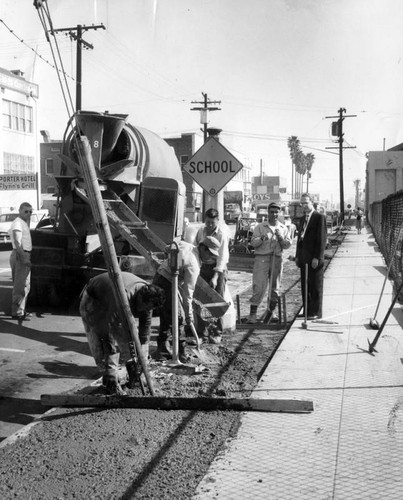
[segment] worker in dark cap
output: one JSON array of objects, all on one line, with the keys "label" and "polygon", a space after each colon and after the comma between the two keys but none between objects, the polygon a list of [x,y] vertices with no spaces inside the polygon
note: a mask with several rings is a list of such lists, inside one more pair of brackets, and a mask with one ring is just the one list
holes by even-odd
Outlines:
[{"label": "worker in dark cap", "polygon": [[281,209],[279,202],[271,202],[268,208],[268,220],[260,223],[255,227],[250,243],[255,251],[253,274],[253,285],[252,296],[250,300],[250,314],[247,319],[247,323],[257,323],[257,310],[265,295],[269,284],[269,295],[267,299],[267,309],[266,320],[278,321],[277,317],[274,313],[278,300],[281,283],[282,270],[283,266],[282,257],[283,250],[289,248],[292,242],[291,236],[286,225],[282,224],[278,219]]}]

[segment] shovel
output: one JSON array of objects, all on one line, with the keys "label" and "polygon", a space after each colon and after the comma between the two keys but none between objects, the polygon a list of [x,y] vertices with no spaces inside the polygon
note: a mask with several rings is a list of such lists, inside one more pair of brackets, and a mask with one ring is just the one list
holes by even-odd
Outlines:
[{"label": "shovel", "polygon": [[302,323],[302,328],[307,330],[308,326],[307,320],[308,300],[308,271],[309,267],[307,262],[305,265],[305,282],[304,299],[305,297],[304,304],[304,320]]},{"label": "shovel", "polygon": [[273,252],[270,265],[270,272],[269,287],[267,297],[268,307],[262,318],[262,322],[269,324],[272,316],[272,314],[270,311],[270,305],[271,297],[273,286],[273,281],[274,269],[273,271],[275,255]]},{"label": "shovel", "polygon": [[398,299],[403,288],[403,281],[402,281],[390,306],[376,335],[371,343],[370,344],[368,340],[369,347],[368,350],[369,354],[371,354],[375,351],[376,352],[375,346],[380,337],[389,317],[394,307],[396,302]]}]

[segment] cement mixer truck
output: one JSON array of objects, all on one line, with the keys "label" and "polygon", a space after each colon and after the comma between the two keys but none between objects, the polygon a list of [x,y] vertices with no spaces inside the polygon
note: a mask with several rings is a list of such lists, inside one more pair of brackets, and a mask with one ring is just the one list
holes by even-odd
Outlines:
[{"label": "cement mixer truck", "polygon": [[65,306],[76,302],[81,290],[90,277],[106,269],[86,189],[75,139],[79,135],[87,136],[91,147],[91,152],[117,255],[122,269],[131,271],[146,277],[152,275],[161,259],[166,245],[181,236],[185,203],[185,187],[183,183],[181,169],[173,150],[162,138],[150,131],[130,124],[125,115],[80,111],[71,118],[64,134],[61,158],[63,163],[60,174],[56,178],[58,189],[55,218],[49,226],[43,225],[31,232],[33,243],[31,290],[30,301],[39,305]]}]

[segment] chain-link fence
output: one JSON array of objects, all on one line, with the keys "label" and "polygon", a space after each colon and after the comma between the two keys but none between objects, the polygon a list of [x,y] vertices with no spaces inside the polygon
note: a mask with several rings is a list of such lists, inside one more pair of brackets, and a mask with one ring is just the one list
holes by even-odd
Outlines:
[{"label": "chain-link fence", "polygon": [[370,224],[378,245],[383,255],[388,267],[390,266],[390,277],[394,282],[396,287],[399,287],[403,278],[403,264],[402,260],[403,242],[403,190],[389,196],[381,201],[373,203],[371,207],[371,217]]}]

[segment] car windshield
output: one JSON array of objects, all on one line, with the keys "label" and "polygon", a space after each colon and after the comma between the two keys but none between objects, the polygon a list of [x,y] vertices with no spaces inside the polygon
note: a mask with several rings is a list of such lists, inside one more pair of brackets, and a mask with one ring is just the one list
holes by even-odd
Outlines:
[{"label": "car windshield", "polygon": [[15,213],[11,214],[1,214],[0,217],[0,222],[11,222],[15,220],[18,217],[18,213]]}]

